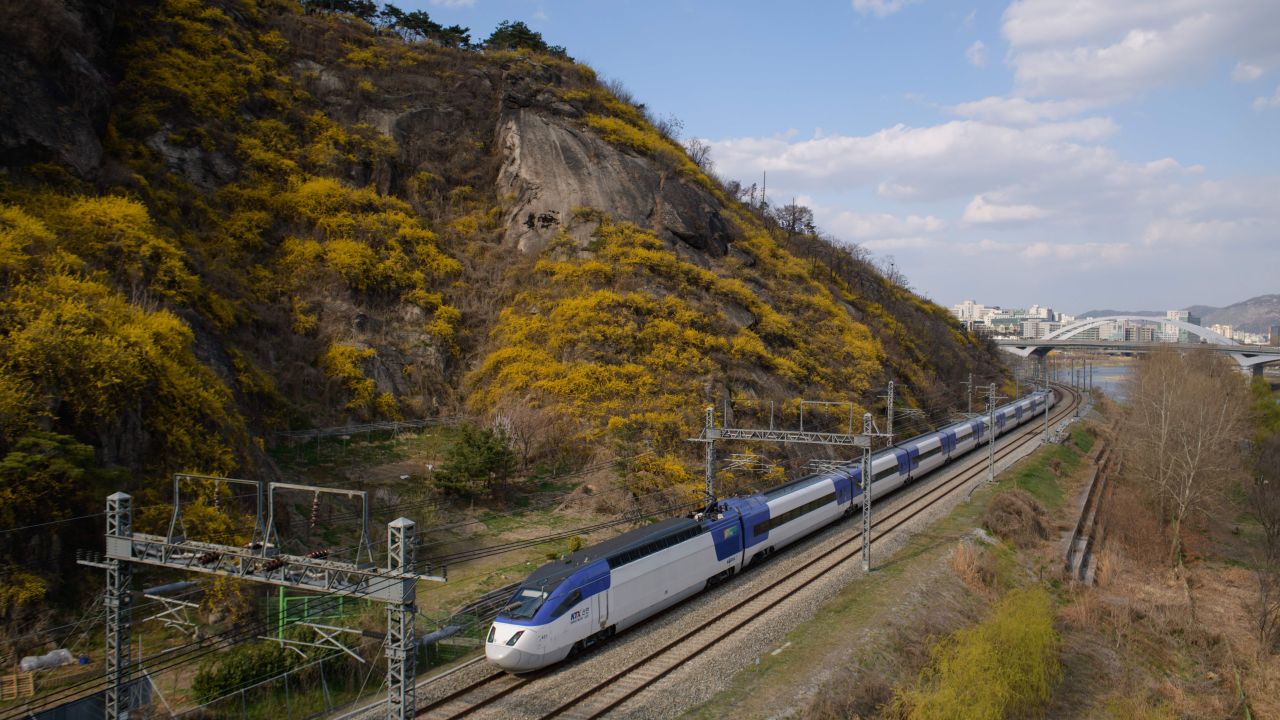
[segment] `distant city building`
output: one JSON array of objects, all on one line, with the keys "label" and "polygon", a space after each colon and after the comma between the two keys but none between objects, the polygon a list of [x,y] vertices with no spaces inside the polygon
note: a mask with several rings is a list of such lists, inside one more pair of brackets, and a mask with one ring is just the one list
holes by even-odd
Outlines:
[{"label": "distant city building", "polygon": [[989,310],[999,310],[999,307],[992,308],[979,304],[972,300],[965,300],[965,301],[952,307],[951,311],[957,318],[963,322],[984,322]]},{"label": "distant city building", "polygon": [[1269,344],[1272,346],[1280,346],[1280,325],[1273,325],[1270,327]]},{"label": "distant city building", "polygon": [[1026,312],[1026,316],[1030,318],[1034,318],[1051,321],[1055,321],[1056,317],[1052,309],[1035,304],[1030,307]]},{"label": "distant city building", "polygon": [[[1162,332],[1159,340],[1167,342],[1193,342],[1190,332],[1182,329],[1171,323],[1165,323],[1162,327]],[[1179,321],[1195,325],[1200,325],[1200,319],[1186,310],[1168,310],[1166,314],[1166,320]]]},{"label": "distant city building", "polygon": [[[1050,307],[1034,304],[1027,309],[983,305],[971,299],[953,306],[950,312],[971,331],[1001,337],[1028,339],[1042,339],[1076,322],[1077,318],[1072,315],[1057,313]],[[1109,320],[1075,334],[1071,339],[1125,342],[1171,342],[1194,343],[1199,341],[1199,337],[1175,325],[1173,321],[1201,325],[1201,319],[1184,310],[1168,310],[1162,319],[1158,316],[1145,320]],[[1227,337],[1233,337],[1241,343],[1267,343],[1268,337],[1238,331],[1231,325],[1216,324],[1209,328]],[[1274,326],[1270,336],[1271,342],[1276,343],[1280,338],[1280,326]]]},{"label": "distant city building", "polygon": [[1127,342],[1155,342],[1156,338],[1156,328],[1149,325],[1143,325],[1135,323],[1127,322],[1123,330],[1123,340]]}]

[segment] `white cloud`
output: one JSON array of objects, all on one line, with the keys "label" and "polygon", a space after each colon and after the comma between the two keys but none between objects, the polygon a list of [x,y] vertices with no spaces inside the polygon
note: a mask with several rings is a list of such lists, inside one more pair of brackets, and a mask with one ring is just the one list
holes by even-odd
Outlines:
[{"label": "white cloud", "polygon": [[961,22],[960,29],[964,31],[970,31],[974,29],[977,12],[976,9],[972,9]]},{"label": "white cloud", "polygon": [[945,221],[933,215],[914,215],[901,216],[885,213],[875,213],[865,214],[845,211],[827,215],[823,225],[838,236],[860,241],[895,239],[926,233],[937,233],[946,227]]},{"label": "white cloud", "polygon": [[983,68],[987,65],[986,45],[980,40],[973,42],[966,51],[965,55],[970,64],[976,67]]},{"label": "white cloud", "polygon": [[940,246],[943,242],[933,237],[911,236],[913,237],[886,238],[859,242],[862,247],[873,252],[882,253],[888,253],[905,250],[921,250]]},{"label": "white cloud", "polygon": [[1264,70],[1261,66],[1241,61],[1233,69],[1231,77],[1234,82],[1243,83],[1251,82],[1263,76]]},{"label": "white cloud", "polygon": [[1107,118],[1086,118],[1081,120],[1019,128],[1007,127],[970,120],[958,120],[934,126],[916,128],[900,124],[868,135],[856,136],[830,134],[819,138],[791,139],[780,136],[765,138],[732,138],[711,143],[718,167],[729,177],[756,177],[767,170],[771,184],[793,188],[798,192],[821,194],[832,182],[873,187],[882,198],[925,201],[972,196],[975,190],[997,187],[1016,178],[1056,177],[1062,180],[1100,173],[1096,168],[1113,166],[1116,162],[1107,149],[1091,144],[1114,133],[1117,126]]},{"label": "white cloud", "polygon": [[1128,259],[1133,253],[1133,246],[1128,242],[1106,243],[1095,242],[1073,243],[1050,243],[1042,241],[1027,243],[1018,251],[1020,256],[1030,260],[1047,259],[1057,261],[1082,262],[1089,266],[1105,261],[1112,262]]},{"label": "white cloud", "polygon": [[966,207],[962,216],[962,222],[973,224],[1036,220],[1046,217],[1049,213],[1045,209],[1029,204],[1003,204],[998,201],[988,200],[986,195],[980,194],[973,198]]},{"label": "white cloud", "polygon": [[962,255],[987,259],[1017,259],[1023,261],[1049,261],[1052,267],[1060,268],[1063,263],[1068,263],[1077,268],[1090,268],[1130,259],[1136,255],[1136,248],[1130,242],[1072,242],[1052,243],[1044,241],[1005,242],[984,238],[975,242],[956,243],[952,247]]},{"label": "white cloud", "polygon": [[1010,44],[1009,63],[1014,67],[1016,87],[1019,95],[1096,98],[1106,100],[1124,99],[1209,68],[1224,59],[1238,60],[1247,56],[1255,68],[1280,59],[1280,3],[1267,0],[1017,0],[1004,12],[1002,30]]},{"label": "white cloud", "polygon": [[992,96],[980,100],[962,103],[946,108],[949,112],[957,115],[1000,124],[1019,125],[1032,125],[1047,121],[1059,120],[1077,115],[1092,108],[1095,104],[1087,101],[1079,100],[1053,101],[1033,101],[1018,97]]},{"label": "white cloud", "polygon": [[1262,110],[1268,108],[1280,107],[1280,86],[1277,86],[1275,93],[1269,97],[1265,96],[1256,97],[1253,103],[1254,110]]},{"label": "white cloud", "polygon": [[855,11],[864,15],[874,15],[878,17],[883,17],[897,12],[913,2],[917,2],[920,0],[852,0],[852,5]]}]

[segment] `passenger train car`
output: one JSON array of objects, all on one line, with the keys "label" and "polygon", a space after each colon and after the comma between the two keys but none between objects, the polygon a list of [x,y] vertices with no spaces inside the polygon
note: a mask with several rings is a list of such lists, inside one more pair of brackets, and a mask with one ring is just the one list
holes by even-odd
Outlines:
[{"label": "passenger train car", "polygon": [[[622,631],[755,563],[861,506],[862,479],[860,465],[810,475],[753,495],[724,499],[693,515],[665,520],[580,550],[537,569],[518,588],[488,631],[485,647],[488,660],[508,671],[519,673],[542,668]],[[883,496],[995,437],[1047,411],[1053,403],[1052,393],[1038,392],[996,409],[992,431],[990,415],[963,421],[876,452],[870,462],[872,497]]]}]

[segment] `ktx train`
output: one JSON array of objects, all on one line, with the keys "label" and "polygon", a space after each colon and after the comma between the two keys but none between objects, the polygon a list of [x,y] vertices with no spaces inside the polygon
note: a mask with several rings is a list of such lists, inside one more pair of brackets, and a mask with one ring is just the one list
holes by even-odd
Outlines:
[{"label": "ktx train", "polygon": [[[488,660],[510,672],[528,672],[559,662],[576,651],[606,639],[687,598],[845,515],[861,507],[861,464],[813,474],[753,495],[728,498],[690,516],[668,519],[585,548],[538,568],[518,588],[489,630],[485,647]],[[957,423],[879,451],[870,459],[872,498],[883,496],[978,446],[989,436],[989,415]],[[1038,392],[998,408],[993,416],[997,436],[1047,411],[1045,403],[1053,404],[1052,393]]]}]

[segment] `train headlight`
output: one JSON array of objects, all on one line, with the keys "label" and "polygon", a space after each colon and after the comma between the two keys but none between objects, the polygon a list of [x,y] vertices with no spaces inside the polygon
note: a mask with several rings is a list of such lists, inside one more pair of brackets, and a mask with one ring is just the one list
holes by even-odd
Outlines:
[{"label": "train headlight", "polygon": [[523,634],[523,630],[516,632],[506,643],[507,646],[514,646]]}]

